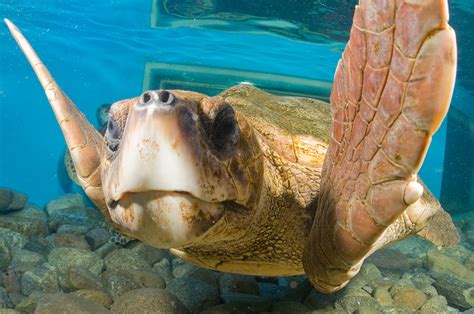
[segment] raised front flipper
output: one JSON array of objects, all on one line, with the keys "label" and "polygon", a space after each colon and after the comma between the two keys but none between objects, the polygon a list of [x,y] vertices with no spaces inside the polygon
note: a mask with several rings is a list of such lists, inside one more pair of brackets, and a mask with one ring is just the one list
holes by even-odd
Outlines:
[{"label": "raised front flipper", "polygon": [[355,11],[350,39],[336,70],[331,100],[332,117],[331,140],[323,168],[321,188],[316,215],[306,247],[303,261],[305,270],[313,284],[322,291],[331,292],[341,289],[359,270],[364,259],[384,241],[385,231],[395,229],[392,224],[407,213],[406,209],[419,200],[423,193],[423,186],[417,182],[417,174],[424,159],[433,134],[439,127],[448,109],[454,87],[457,59],[455,34],[448,24],[448,6],[446,0],[427,0],[423,1],[405,0],[361,0]]},{"label": "raised front flipper", "polygon": [[28,42],[17,27],[7,19],[4,19],[12,35],[24,53],[31,65],[44,89],[65,138],[76,173],[78,180],[85,192],[98,208],[104,211],[107,218],[108,214],[105,211],[105,203],[102,189],[100,159],[102,151],[102,146],[103,138],[95,128],[89,123],[85,117],[61,89]]}]

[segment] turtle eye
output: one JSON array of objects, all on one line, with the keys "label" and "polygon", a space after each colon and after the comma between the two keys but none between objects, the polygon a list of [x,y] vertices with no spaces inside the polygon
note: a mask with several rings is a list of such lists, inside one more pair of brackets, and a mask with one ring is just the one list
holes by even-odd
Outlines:
[{"label": "turtle eye", "polygon": [[109,116],[109,118],[107,124],[107,128],[105,134],[105,140],[108,148],[113,152],[117,151],[119,146],[121,133],[120,128],[117,122],[113,117]]},{"label": "turtle eye", "polygon": [[236,145],[239,139],[239,130],[236,119],[234,110],[229,105],[225,105],[222,109],[218,111],[213,120],[211,136],[210,137],[215,149],[221,153],[230,153]]}]

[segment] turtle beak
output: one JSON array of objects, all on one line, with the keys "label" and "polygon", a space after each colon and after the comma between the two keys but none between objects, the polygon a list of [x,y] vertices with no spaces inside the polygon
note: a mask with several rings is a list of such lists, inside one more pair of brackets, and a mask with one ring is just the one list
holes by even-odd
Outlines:
[{"label": "turtle beak", "polygon": [[75,166],[80,184],[90,199],[102,210],[106,208],[104,198],[101,181],[100,159],[102,152],[102,147],[103,139],[99,132],[90,124],[84,116],[62,90],[53,78],[48,70],[41,61],[31,46],[14,24],[7,19],[5,21],[12,35],[30,63],[44,89],[62,131]]}]

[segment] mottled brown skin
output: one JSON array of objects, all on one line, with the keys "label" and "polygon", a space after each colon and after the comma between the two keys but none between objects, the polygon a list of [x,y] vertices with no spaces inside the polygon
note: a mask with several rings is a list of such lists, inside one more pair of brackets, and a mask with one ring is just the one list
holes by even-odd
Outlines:
[{"label": "mottled brown skin", "polygon": [[[264,275],[288,275],[306,273],[315,287],[324,292],[339,291],[358,271],[365,258],[381,247],[417,233],[439,245],[453,246],[460,239],[450,218],[417,176],[431,139],[447,112],[452,93],[456,68],[456,47],[454,31],[448,26],[447,0],[408,1],[398,0],[361,0],[355,12],[351,37],[336,71],[330,109],[320,102],[299,98],[285,98],[272,96],[250,86],[237,86],[216,97],[183,91],[171,91],[172,107],[162,105],[169,97],[169,91],[149,91],[139,97],[114,103],[109,114],[120,134],[120,147],[112,149],[106,132],[105,143],[58,86],[16,27],[7,21],[13,35],[27,56],[43,85],[63,131],[82,186],[88,195],[121,232],[156,246],[169,248],[179,257],[206,268],[245,274]],[[215,122],[225,107],[233,107],[230,116],[239,128],[223,143],[232,142],[232,149],[219,151],[212,143]],[[188,171],[188,178],[165,177],[169,172],[181,176],[175,169],[177,164]]]}]

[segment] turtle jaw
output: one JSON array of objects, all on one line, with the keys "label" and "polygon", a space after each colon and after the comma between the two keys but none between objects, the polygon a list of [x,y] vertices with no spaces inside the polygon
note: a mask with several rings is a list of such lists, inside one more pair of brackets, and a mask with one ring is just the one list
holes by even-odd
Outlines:
[{"label": "turtle jaw", "polygon": [[198,199],[187,193],[172,192],[166,191],[147,191],[148,192],[125,193],[118,201],[114,201],[108,204],[110,215],[113,221],[124,228],[129,234],[144,241],[149,244],[161,248],[181,248],[191,244],[208,232],[208,230],[221,220],[225,212],[225,205],[222,203],[211,203]]}]

